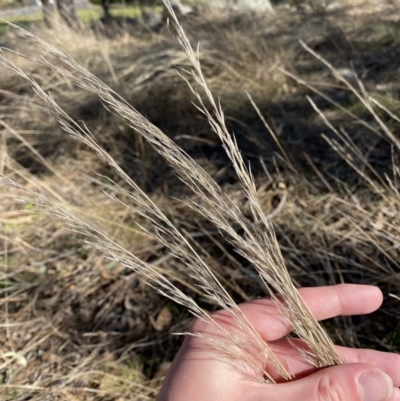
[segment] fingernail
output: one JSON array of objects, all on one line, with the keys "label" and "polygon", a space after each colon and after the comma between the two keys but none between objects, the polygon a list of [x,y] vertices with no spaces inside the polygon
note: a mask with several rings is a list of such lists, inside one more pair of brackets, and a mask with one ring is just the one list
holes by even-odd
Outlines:
[{"label": "fingernail", "polygon": [[371,371],[359,377],[358,382],[359,391],[362,401],[385,401],[391,398],[393,391],[393,383],[391,377],[384,373],[379,371]]}]

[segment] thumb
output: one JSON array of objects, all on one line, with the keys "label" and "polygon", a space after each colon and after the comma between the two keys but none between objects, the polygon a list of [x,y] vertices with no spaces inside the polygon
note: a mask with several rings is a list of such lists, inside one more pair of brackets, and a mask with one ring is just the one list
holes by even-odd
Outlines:
[{"label": "thumb", "polygon": [[289,401],[385,401],[391,398],[394,390],[392,379],[389,376],[372,365],[364,364],[346,364],[324,369],[305,378],[287,383],[275,385],[271,385],[270,392],[264,390],[264,395],[259,400],[270,401],[282,400]]}]

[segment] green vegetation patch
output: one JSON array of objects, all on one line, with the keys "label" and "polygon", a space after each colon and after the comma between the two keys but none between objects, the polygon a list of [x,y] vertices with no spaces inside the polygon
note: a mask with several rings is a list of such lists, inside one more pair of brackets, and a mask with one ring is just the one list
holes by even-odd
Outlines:
[{"label": "green vegetation patch", "polygon": [[[43,21],[43,13],[34,13],[36,14],[5,17],[4,20],[11,22],[26,29],[29,29],[30,25],[36,23]],[[103,15],[103,11],[101,5],[92,5],[87,8],[78,9],[77,12],[78,17],[85,23],[91,23],[100,19]],[[141,15],[141,11],[139,6],[131,5],[123,6],[117,5],[119,6],[112,6],[110,10],[111,15],[116,17],[135,18],[139,18]],[[0,36],[5,34],[7,32],[8,28],[6,24],[0,22]]]}]

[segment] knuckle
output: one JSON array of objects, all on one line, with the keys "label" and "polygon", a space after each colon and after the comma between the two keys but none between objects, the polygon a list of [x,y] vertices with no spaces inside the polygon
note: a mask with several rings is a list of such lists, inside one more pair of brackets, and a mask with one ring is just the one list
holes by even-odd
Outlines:
[{"label": "knuckle", "polygon": [[319,379],[317,386],[318,401],[355,401],[359,398],[354,398],[352,393],[348,391],[345,381],[341,382],[332,378],[328,375],[322,375]]}]

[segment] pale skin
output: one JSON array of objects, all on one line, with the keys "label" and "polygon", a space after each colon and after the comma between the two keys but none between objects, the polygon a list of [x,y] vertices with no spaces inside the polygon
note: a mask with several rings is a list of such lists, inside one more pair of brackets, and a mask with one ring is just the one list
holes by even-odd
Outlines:
[{"label": "pale skin", "polygon": [[[158,397],[156,401],[386,401],[400,401],[400,355],[365,349],[353,349],[337,346],[337,351],[344,365],[318,370],[307,363],[284,337],[290,332],[290,326],[278,311],[271,299],[265,298],[240,305],[242,310],[261,336],[270,346],[283,364],[296,379],[290,382],[282,382],[278,376],[274,375],[279,384],[259,383],[242,374],[242,369],[234,369],[230,364],[223,361],[218,353],[206,340],[191,336],[187,336],[171,367]],[[317,320],[322,320],[338,316],[358,315],[371,313],[380,307],[383,297],[378,287],[345,284],[335,286],[314,288],[304,288],[300,290],[301,295]],[[217,335],[215,329],[202,321],[196,321],[190,331],[199,332],[209,337]],[[212,315],[230,331],[233,326],[226,312],[217,312]]]}]

